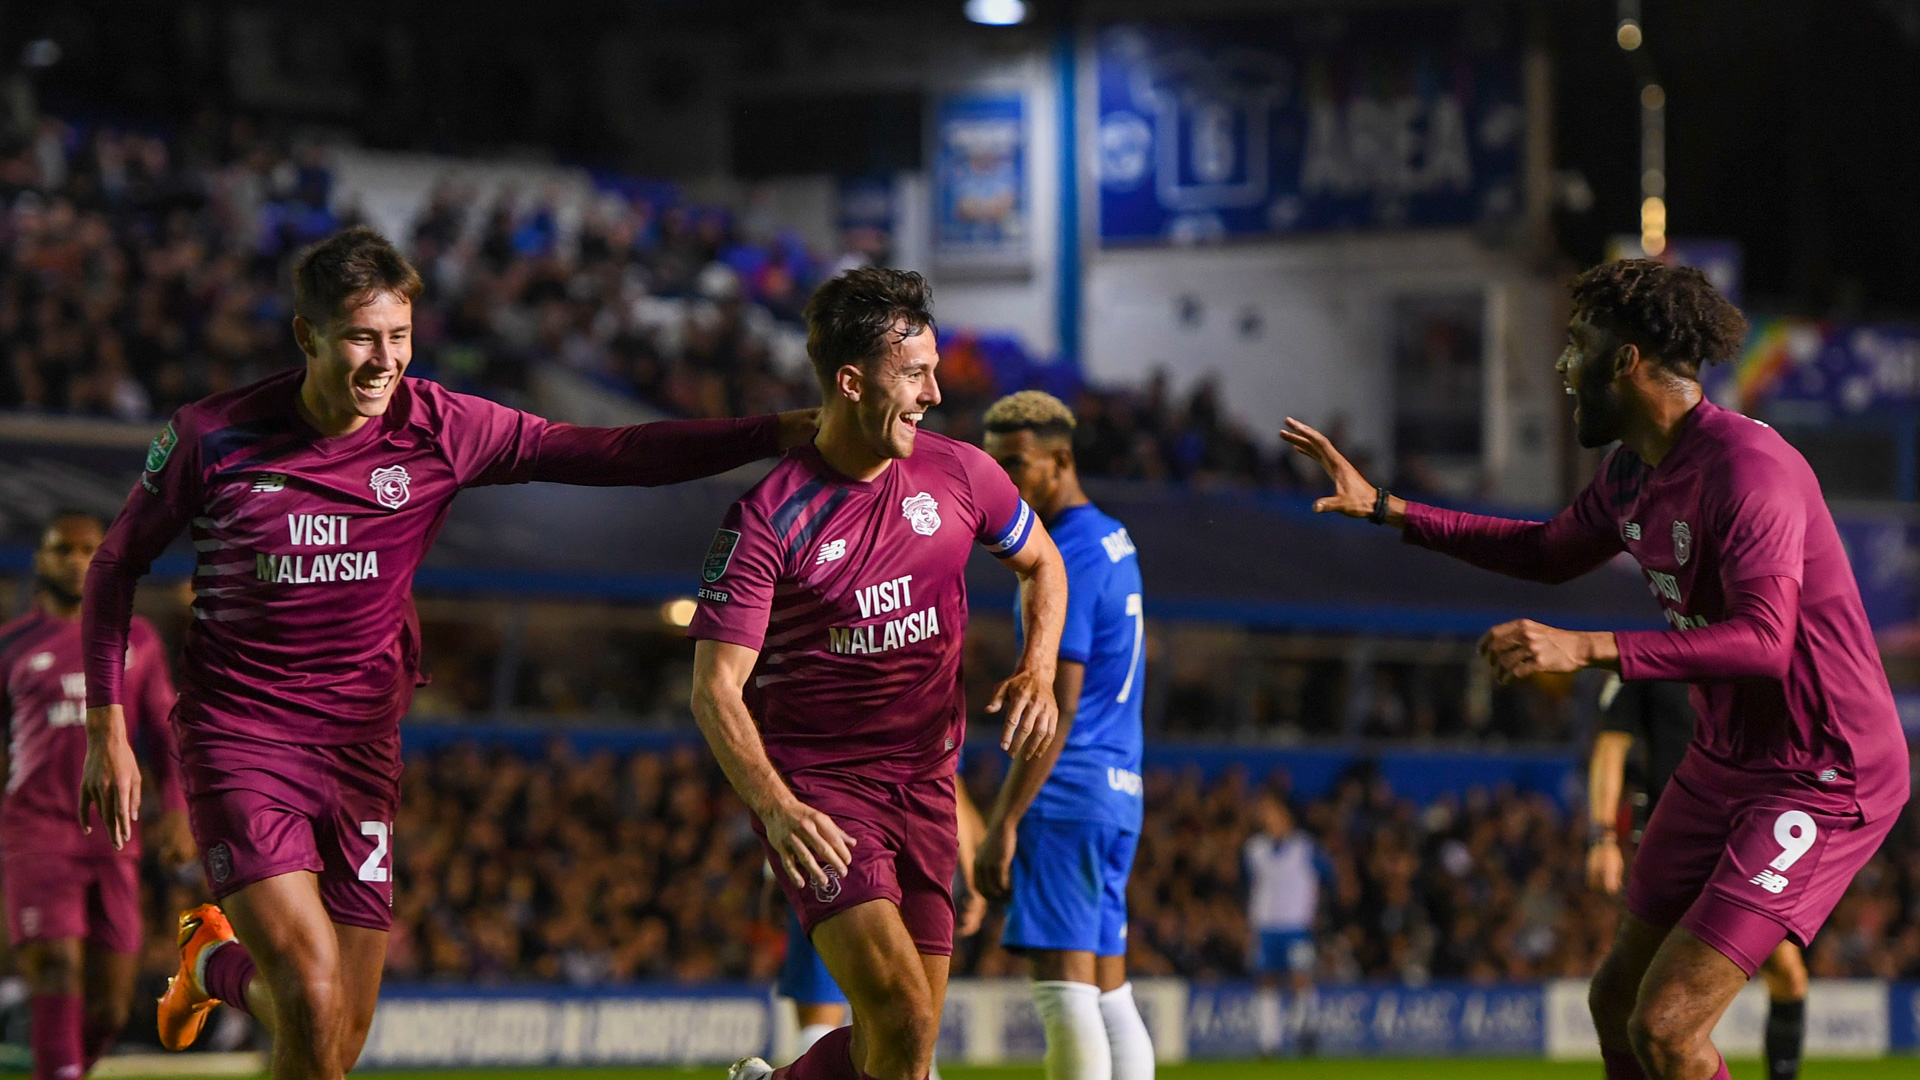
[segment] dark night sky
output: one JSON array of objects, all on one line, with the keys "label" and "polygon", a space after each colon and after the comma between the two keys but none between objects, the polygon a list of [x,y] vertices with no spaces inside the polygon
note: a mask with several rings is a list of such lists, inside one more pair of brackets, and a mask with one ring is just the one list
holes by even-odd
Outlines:
[{"label": "dark night sky", "polygon": [[[1820,315],[1920,317],[1920,40],[1903,33],[1889,3],[1846,0],[1643,0],[1647,50],[1666,90],[1669,234],[1737,238],[1746,252],[1746,302],[1756,309]],[[1583,263],[1597,258],[1607,234],[1638,231],[1639,89],[1628,56],[1613,44],[1614,0],[1553,4],[1552,38],[1556,61],[1556,156],[1561,167],[1582,171],[1597,195],[1592,212],[1560,217],[1562,245]]]}]

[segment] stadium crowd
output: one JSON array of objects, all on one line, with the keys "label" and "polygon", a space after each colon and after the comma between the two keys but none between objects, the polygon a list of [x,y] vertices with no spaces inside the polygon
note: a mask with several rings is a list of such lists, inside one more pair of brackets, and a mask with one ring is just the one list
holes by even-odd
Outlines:
[{"label": "stadium crowd", "polygon": [[[211,110],[175,135],[46,121],[35,136],[0,151],[0,408],[142,420],[288,365],[293,360],[286,281],[299,247],[359,218],[351,204],[341,207],[325,151]],[[422,272],[427,289],[415,309],[415,373],[521,406],[531,406],[531,373],[556,364],[676,415],[715,416],[771,411],[817,401],[797,317],[813,286],[840,267],[886,256],[884,239],[856,229],[836,258],[811,253],[791,233],[750,241],[732,214],[680,203],[658,185],[637,196],[606,191],[570,231],[549,198],[505,191],[489,206],[456,183],[436,187],[403,244]],[[1308,483],[1287,454],[1264,448],[1222,410],[1213,383],[1176,395],[1164,374],[1133,390],[1078,388],[1082,471],[1090,475],[1210,483],[1226,481],[1296,488]],[[976,438],[979,409],[1031,369],[996,363],[997,351],[950,332],[942,375],[948,404],[933,417],[958,438]]]},{"label": "stadium crowd", "polygon": [[[784,917],[766,907],[762,855],[743,808],[707,757],[691,744],[669,750],[575,755],[556,743],[543,758],[469,744],[410,757],[395,838],[397,891],[389,974],[394,979],[482,983],[526,979],[592,984],[642,979],[772,978],[784,950]],[[1395,796],[1383,781],[1357,770],[1324,798],[1298,802],[1299,818],[1334,866],[1316,926],[1320,982],[1529,979],[1590,976],[1611,938],[1619,906],[1584,885],[1584,821],[1542,796],[1480,790],[1420,807]],[[1287,778],[1228,773],[1214,780],[1160,769],[1146,774],[1146,821],[1130,891],[1129,964],[1136,974],[1226,978],[1246,973],[1250,948],[1240,851],[1254,826],[1254,790],[1265,783],[1285,792]],[[1807,956],[1818,976],[1920,977],[1920,843],[1907,820],[1857,880]],[[173,971],[171,916],[191,901],[198,882],[149,874],[149,885],[170,893],[152,903],[146,963],[151,979]],[[1025,961],[998,946],[999,912],[957,949],[955,973],[984,976],[1025,974]],[[1000,768],[993,754],[975,755],[966,779],[977,801],[990,798]]]}]

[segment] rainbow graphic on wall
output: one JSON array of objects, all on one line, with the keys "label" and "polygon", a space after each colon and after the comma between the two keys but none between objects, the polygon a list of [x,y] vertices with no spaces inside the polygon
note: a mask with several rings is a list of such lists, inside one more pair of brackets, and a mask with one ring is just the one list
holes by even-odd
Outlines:
[{"label": "rainbow graphic on wall", "polygon": [[1758,320],[1752,324],[1744,351],[1729,367],[1728,373],[1715,381],[1719,384],[1713,396],[1717,402],[1750,415],[1755,414],[1794,366],[1794,344],[1805,349],[1809,331],[1816,335],[1815,341],[1824,340],[1824,326],[1815,320],[1778,317]]}]

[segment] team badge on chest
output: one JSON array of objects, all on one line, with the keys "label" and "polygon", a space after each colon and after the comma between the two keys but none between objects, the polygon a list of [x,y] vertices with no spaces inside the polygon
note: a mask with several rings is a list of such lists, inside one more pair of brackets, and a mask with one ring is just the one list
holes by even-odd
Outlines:
[{"label": "team badge on chest", "polygon": [[404,466],[394,465],[373,470],[370,479],[370,485],[379,504],[389,509],[397,509],[409,500],[410,476]]},{"label": "team badge on chest", "polygon": [[916,533],[925,536],[932,536],[940,527],[942,522],[938,512],[938,502],[928,493],[923,491],[903,500],[902,505],[903,513]]},{"label": "team badge on chest", "polygon": [[1672,526],[1672,536],[1673,548],[1676,561],[1679,566],[1685,566],[1689,560],[1692,552],[1692,538],[1690,526],[1685,521],[1675,520]]}]

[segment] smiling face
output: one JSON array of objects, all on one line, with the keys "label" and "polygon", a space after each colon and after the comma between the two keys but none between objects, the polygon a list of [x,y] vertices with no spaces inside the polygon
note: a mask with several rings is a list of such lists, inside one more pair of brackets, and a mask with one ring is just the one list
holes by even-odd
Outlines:
[{"label": "smiling face", "polygon": [[1617,336],[1587,319],[1584,313],[1576,311],[1569,323],[1566,344],[1556,366],[1569,394],[1575,398],[1574,414],[1577,440],[1582,447],[1591,449],[1605,446],[1621,437],[1626,427],[1626,403],[1615,367],[1621,350],[1635,347],[1620,342]]},{"label": "smiling face", "polygon": [[307,358],[307,375],[302,391],[302,401],[320,422],[323,432],[337,434],[355,430],[368,419],[384,415],[411,359],[411,302],[399,294],[382,291],[344,312],[325,327],[312,324],[300,315],[295,318],[295,336]]},{"label": "smiling face", "polygon": [[842,370],[842,392],[852,389],[859,395],[854,404],[855,427],[869,450],[881,459],[906,458],[912,454],[918,427],[928,410],[940,403],[941,397],[935,374],[939,359],[933,333],[923,329],[895,342],[883,357],[863,368],[850,365]]}]

